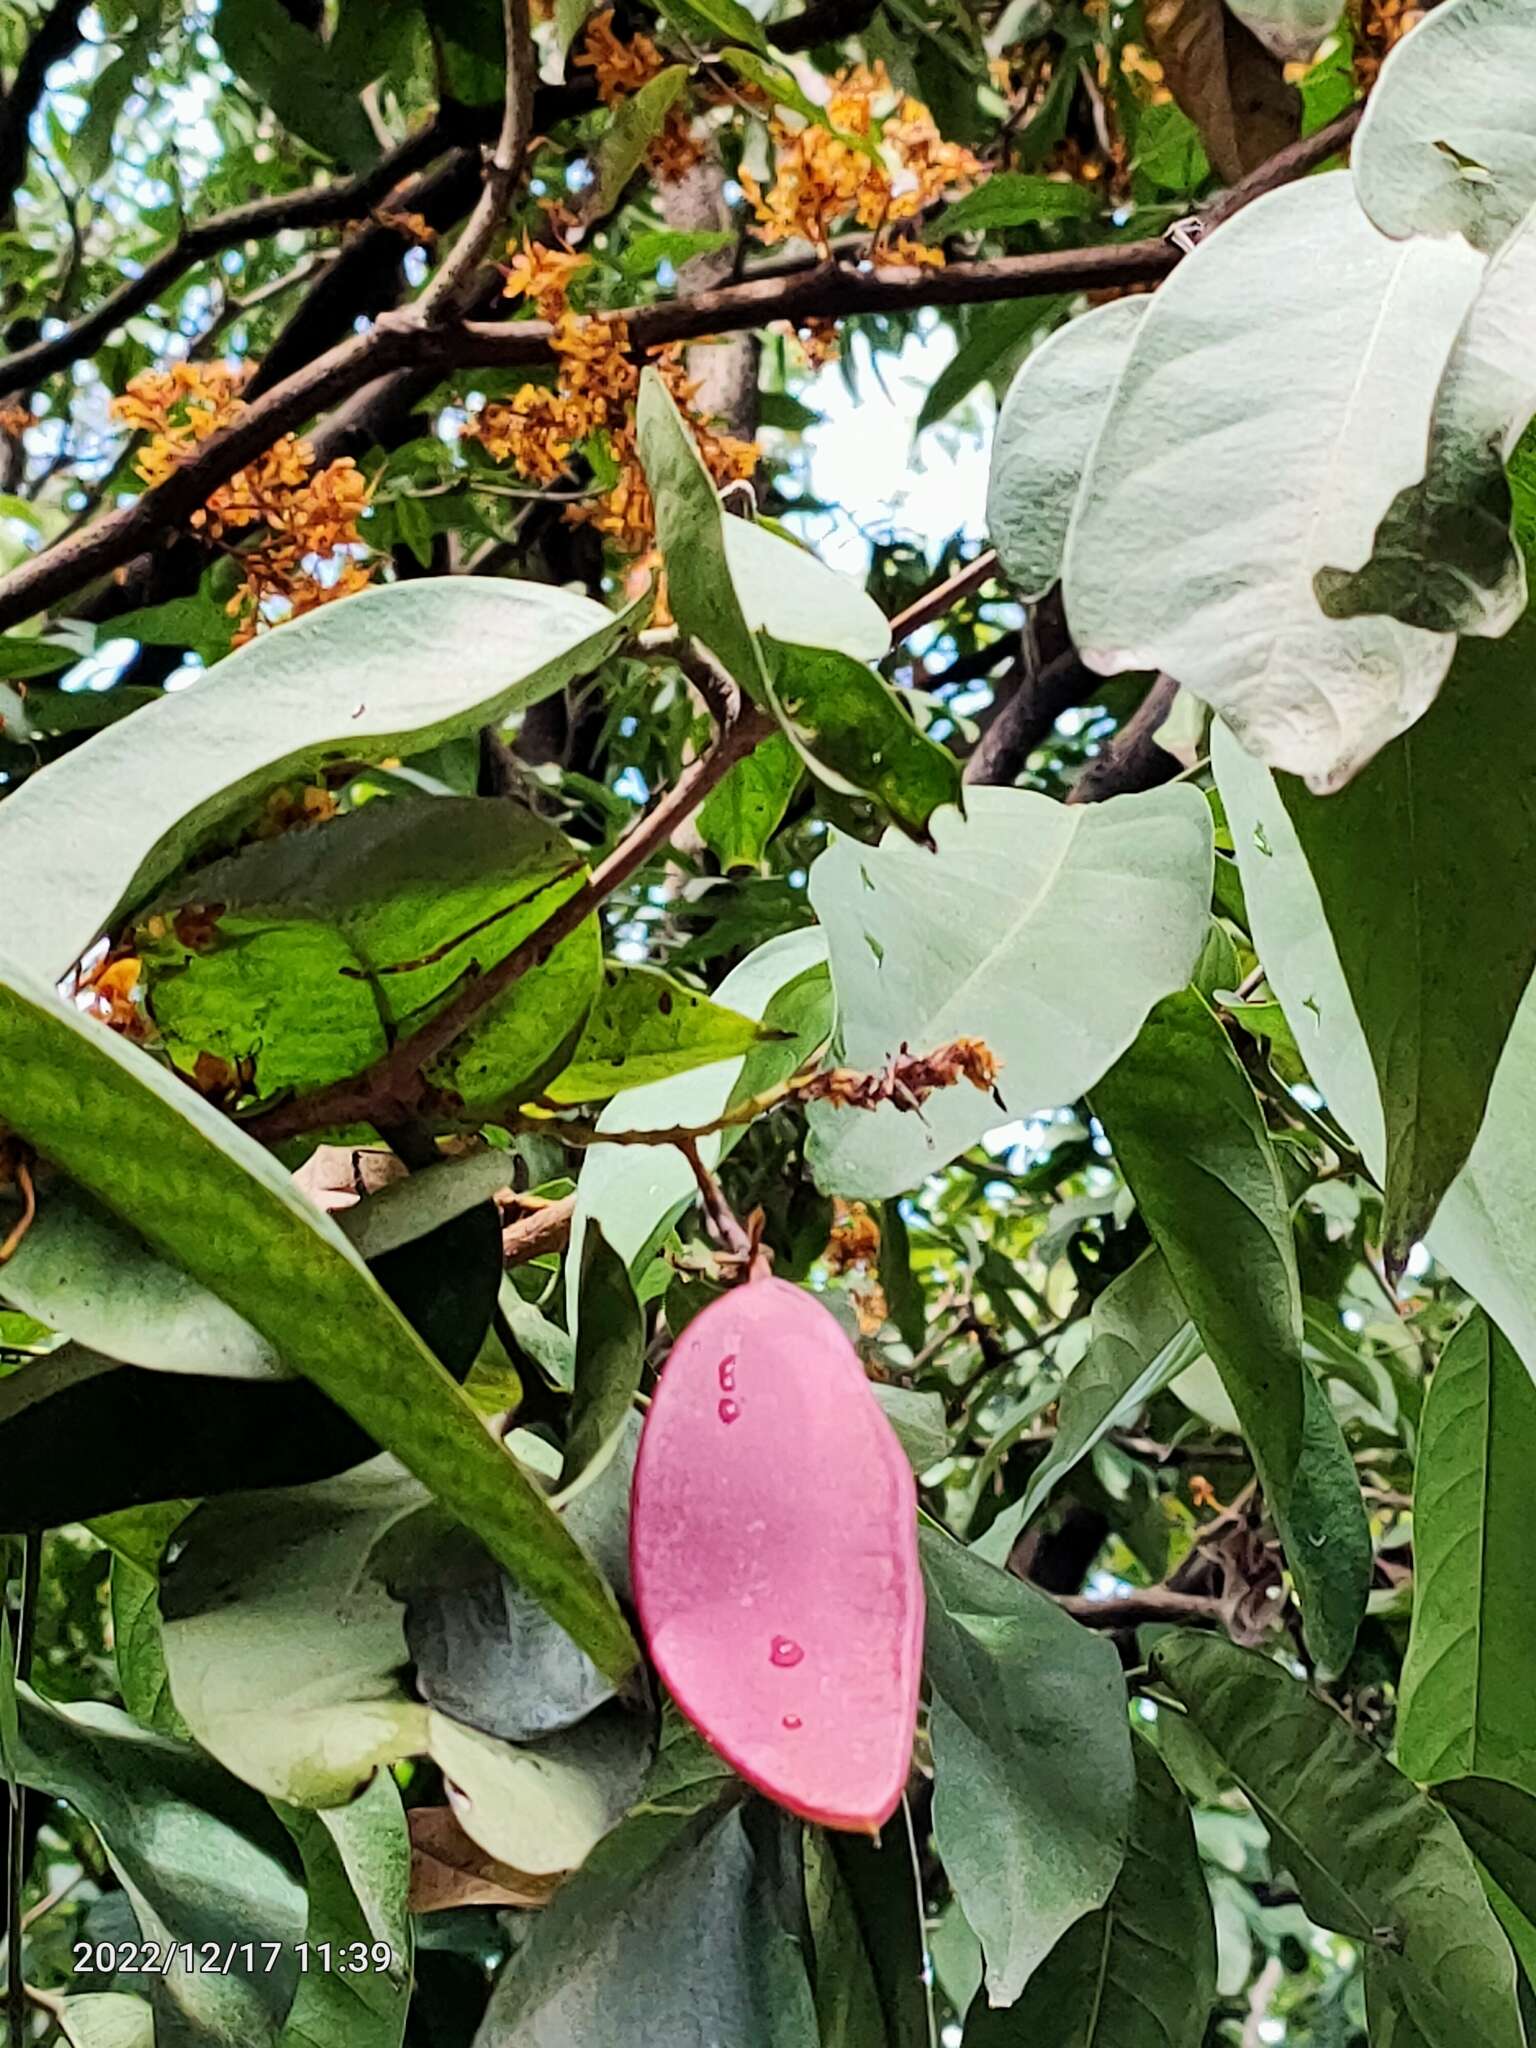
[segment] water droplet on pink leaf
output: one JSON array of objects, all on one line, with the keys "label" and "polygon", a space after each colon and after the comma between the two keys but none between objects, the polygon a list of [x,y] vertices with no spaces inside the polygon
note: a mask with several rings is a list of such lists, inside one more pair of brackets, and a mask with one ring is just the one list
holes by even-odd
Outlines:
[{"label": "water droplet on pink leaf", "polygon": [[734,1356],[729,1356],[721,1361],[718,1370],[719,1383],[722,1391],[729,1393],[735,1390],[735,1367],[736,1361]]},{"label": "water droplet on pink leaf", "polygon": [[735,1423],[740,1418],[742,1411],[739,1403],[732,1399],[723,1398],[719,1401],[717,1410],[720,1421],[727,1425]]},{"label": "water droplet on pink leaf", "polygon": [[[734,1288],[691,1321],[662,1371],[642,1437],[634,1482],[631,1546],[635,1598],[651,1658],[680,1708],[742,1777],[793,1812],[825,1825],[873,1833],[895,1810],[908,1775],[918,1702],[923,1600],[916,1545],[915,1489],[909,1465],[841,1328],[809,1292],[767,1278]],[[717,1427],[724,1362],[751,1375],[752,1401],[740,1405],[728,1438]],[[781,1626],[765,1657],[761,1615],[766,1607]],[[814,1702],[814,1733],[804,1733],[802,1711]]]}]

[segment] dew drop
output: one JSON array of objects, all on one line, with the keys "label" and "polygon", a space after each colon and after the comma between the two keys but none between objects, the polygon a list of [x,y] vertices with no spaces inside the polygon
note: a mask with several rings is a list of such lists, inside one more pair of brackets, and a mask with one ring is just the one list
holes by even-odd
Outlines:
[{"label": "dew drop", "polygon": [[736,1359],[734,1353],[721,1361],[718,1368],[718,1380],[722,1391],[729,1393],[735,1389],[735,1369]]},{"label": "dew drop", "polygon": [[722,1398],[718,1405],[718,1412],[721,1422],[728,1425],[734,1423],[740,1416],[742,1411],[739,1403],[732,1399]]},{"label": "dew drop", "polygon": [[800,1716],[792,1714],[787,1714],[782,1717],[782,1727],[792,1732],[800,1729],[802,1725]]},{"label": "dew drop", "polygon": [[770,1661],[778,1668],[792,1668],[802,1661],[805,1653],[801,1645],[793,1639],[783,1636],[774,1636],[770,1648]]}]

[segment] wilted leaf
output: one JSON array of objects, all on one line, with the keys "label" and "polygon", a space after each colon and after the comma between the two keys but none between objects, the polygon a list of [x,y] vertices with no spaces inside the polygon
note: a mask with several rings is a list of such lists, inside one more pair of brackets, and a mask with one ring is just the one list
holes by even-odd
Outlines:
[{"label": "wilted leaf", "polygon": [[1285,82],[1282,63],[1244,23],[1249,8],[1230,10],[1219,0],[1146,0],[1144,14],[1148,41],[1177,103],[1195,123],[1214,168],[1229,185],[1297,139],[1301,125],[1301,102],[1296,90]]},{"label": "wilted leaf", "polygon": [[409,1815],[411,1853],[410,1910],[416,1915],[474,1905],[535,1908],[546,1904],[560,1886],[559,1874],[536,1877],[510,1868],[482,1850],[463,1830],[449,1807],[414,1808]]}]

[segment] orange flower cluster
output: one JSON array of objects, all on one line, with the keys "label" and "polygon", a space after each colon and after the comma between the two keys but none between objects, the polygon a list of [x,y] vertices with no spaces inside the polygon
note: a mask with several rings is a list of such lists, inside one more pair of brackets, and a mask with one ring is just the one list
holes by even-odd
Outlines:
[{"label": "orange flower cluster", "polygon": [[1367,93],[1372,89],[1385,59],[1398,40],[1422,18],[1425,8],[1418,0],[1351,0],[1350,11],[1355,41],[1353,68],[1357,84]]},{"label": "orange flower cluster", "polygon": [[[261,625],[299,616],[370,583],[377,563],[356,558],[364,545],[358,523],[368,499],[368,484],[351,458],[341,458],[318,471],[310,444],[289,433],[217,489],[190,521],[198,532],[234,553],[244,579],[226,609],[237,619],[236,645],[250,639]],[[150,489],[164,482],[214,433],[237,418],[245,407],[242,392],[252,368],[180,362],[167,369],[142,372],[112,404],[114,416],[151,437],[135,458],[137,472]],[[261,528],[237,553],[228,537]]]},{"label": "orange flower cluster", "polygon": [[[666,68],[668,59],[648,36],[637,30],[626,43],[613,31],[614,9],[608,8],[588,19],[583,52],[574,59],[576,67],[592,70],[600,100],[612,110]],[[676,182],[701,161],[705,152],[692,133],[691,118],[686,105],[675,103],[647,151],[646,162],[661,182]]]},{"label": "orange flower cluster", "polygon": [[881,1242],[879,1224],[862,1201],[846,1202],[837,1197],[834,1201],[832,1230],[821,1258],[831,1275],[851,1275],[856,1283],[849,1290],[863,1337],[876,1336],[889,1315],[888,1301],[878,1277]]},{"label": "orange flower cluster", "polygon": [[[543,488],[570,474],[569,462],[583,442],[600,437],[619,473],[610,490],[569,507],[566,517],[595,525],[622,553],[639,554],[652,544],[655,511],[638,457],[634,418],[640,373],[631,356],[628,325],[622,318],[601,314],[585,316],[570,309],[567,296],[571,278],[586,260],[525,240],[507,267],[506,295],[530,299],[553,328],[551,343],[559,369],[554,388],[524,384],[509,400],[488,402],[465,428],[496,460],[510,462],[528,481]],[[760,456],[756,445],[716,432],[695,418],[692,423],[702,457],[718,486],[751,476]],[[686,411],[696,387],[687,380],[680,347],[657,350],[656,363],[676,402]]]},{"label": "orange flower cluster", "polygon": [[[831,128],[811,123],[796,129],[778,115],[769,123],[776,147],[774,180],[767,190],[744,168],[738,178],[756,214],[758,238],[770,245],[797,237],[825,250],[835,229],[848,221],[881,232],[892,223],[913,219],[949,191],[968,188],[984,172],[981,163],[963,146],[944,141],[926,105],[896,91],[883,64],[854,66],[835,75],[826,109]],[[913,258],[910,243],[902,243],[906,261],[933,261],[934,251]],[[847,137],[871,140],[879,145],[876,153],[868,154]]]}]

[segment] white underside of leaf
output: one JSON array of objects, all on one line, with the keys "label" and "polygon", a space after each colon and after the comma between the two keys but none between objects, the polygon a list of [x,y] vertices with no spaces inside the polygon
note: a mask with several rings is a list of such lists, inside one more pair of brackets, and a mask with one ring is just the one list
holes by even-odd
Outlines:
[{"label": "white underside of leaf", "polygon": [[935,815],[936,854],[888,832],[877,849],[839,838],[811,868],[810,893],[830,949],[844,1064],[863,1070],[880,1070],[903,1045],[923,1054],[959,1037],[983,1038],[1002,1063],[999,1085],[1005,1111],[988,1095],[965,1084],[930,1096],[920,1116],[887,1104],[874,1111],[812,1105],[810,1155],[818,1182],[827,1191],[883,1197],[907,1191],[1006,1119],[1072,1101],[1095,1083],[1132,1040],[1153,1003],[1187,981],[1205,934],[1211,857],[1208,812],[1189,787],[1173,788],[1072,808],[1024,791],[978,788],[967,793],[967,817],[946,810]]},{"label": "white underside of leaf", "polygon": [[1062,554],[1085,463],[1097,437],[1138,328],[1152,301],[1128,297],[1097,308],[1063,326],[1029,355],[1015,377],[999,413],[993,443],[987,495],[987,528],[1006,574],[1025,600],[1041,599],[1060,577]]},{"label": "white underside of leaf", "polygon": [[[1320,612],[1311,579],[1327,563],[1356,567],[1369,556],[1377,524],[1396,494],[1422,474],[1431,406],[1445,360],[1483,271],[1481,259],[1459,242],[1390,243],[1362,216],[1345,173],[1295,184],[1251,205],[1178,268],[1142,324],[1085,476],[1062,575],[1068,618],[1086,661],[1101,673],[1161,667],[1220,711],[1249,751],[1325,790],[1337,787],[1429,706],[1450,662],[1454,641],[1377,617],[1332,621]],[[1143,532],[1156,531],[1156,547],[1137,545]]]},{"label": "white underside of leaf", "polygon": [[754,633],[764,631],[781,643],[831,649],[862,661],[878,661],[890,650],[888,621],[858,581],[830,570],[812,553],[756,523],[729,516],[722,521],[726,556],[743,614]]},{"label": "white underside of leaf", "polygon": [[1381,231],[1398,239],[1415,235],[1463,235],[1478,248],[1494,251],[1536,201],[1536,11],[1527,0],[1447,0],[1392,49],[1369,100],[1351,152],[1352,171],[1363,207]]}]

